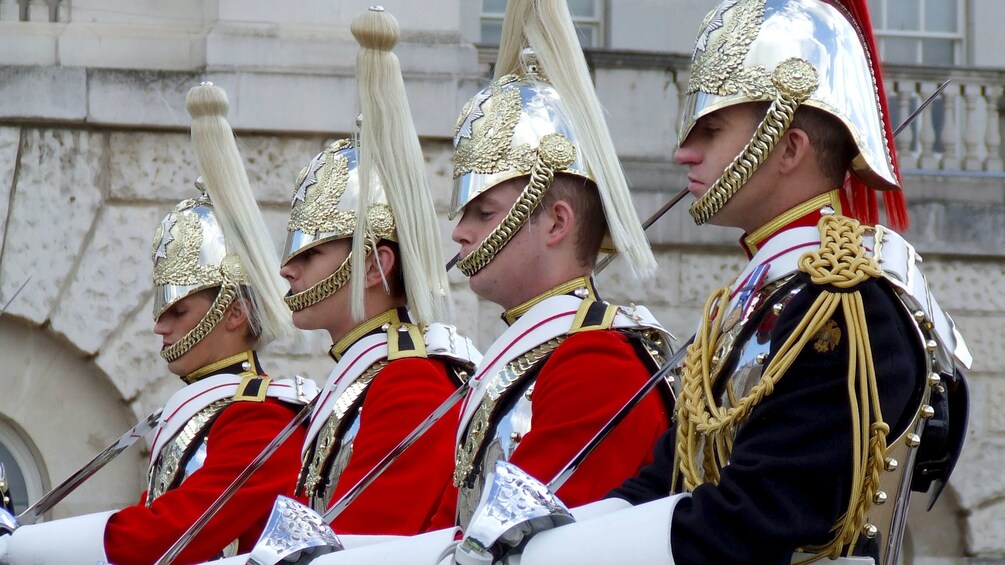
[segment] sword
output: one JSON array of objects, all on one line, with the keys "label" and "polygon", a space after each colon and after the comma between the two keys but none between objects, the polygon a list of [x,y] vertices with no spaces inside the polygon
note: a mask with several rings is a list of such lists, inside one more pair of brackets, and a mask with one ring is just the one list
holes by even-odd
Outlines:
[{"label": "sword", "polygon": [[6,312],[7,309],[13,301],[20,293],[26,286],[31,279],[33,275],[29,275],[25,281],[21,285],[7,301],[0,310],[0,315]]},{"label": "sword", "polygon": [[312,412],[314,407],[322,395],[318,394],[308,403],[298,413],[245,468],[202,514],[157,561],[155,565],[168,565],[184,550],[218,512],[282,444],[288,439],[299,426],[305,422]]},{"label": "sword", "polygon": [[158,424],[162,411],[158,409],[125,433],[121,437],[98,454],[86,464],[57,486],[44,495],[17,517],[20,524],[34,524],[46,512],[62,500],[109,462],[144,436]]},{"label": "sword", "polygon": [[470,379],[455,390],[447,399],[421,422],[396,446],[389,452],[348,490],[344,493],[340,499],[328,509],[322,517],[323,521],[330,524],[336,518],[375,480],[406,450],[418,439],[428,431],[448,411],[462,399],[470,388]]},{"label": "sword", "polygon": [[895,137],[900,133],[917,118],[918,115],[925,109],[944,91],[951,81],[951,77],[941,84],[932,95],[931,95],[914,110],[893,132],[893,136]]}]

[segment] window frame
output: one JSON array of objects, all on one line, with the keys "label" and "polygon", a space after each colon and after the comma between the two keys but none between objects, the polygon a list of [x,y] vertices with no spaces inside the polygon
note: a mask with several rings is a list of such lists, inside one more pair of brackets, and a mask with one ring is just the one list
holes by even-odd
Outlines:
[{"label": "window frame", "polygon": [[[598,49],[607,47],[606,27],[606,20],[608,16],[607,7],[607,0],[591,0],[595,8],[593,17],[585,17],[572,14],[573,22],[577,29],[577,34],[584,25],[592,31],[593,43],[589,45],[583,45],[583,49]],[[485,12],[484,7],[484,0],[482,0],[482,6],[479,12],[479,42],[483,45],[496,45],[498,44],[485,42],[482,34],[484,23],[488,21],[502,25],[504,18],[504,13],[498,12]]]},{"label": "window frame", "polygon": [[[922,65],[931,65],[935,63],[924,62],[923,41],[928,39],[945,40],[951,40],[953,48],[953,59],[948,65],[957,65],[964,64],[967,59],[966,26],[967,0],[956,0],[956,32],[925,31],[925,3],[929,0],[917,0],[918,6],[919,30],[893,30],[885,28],[890,0],[870,0],[870,9],[875,2],[880,8],[880,14],[872,13],[874,32],[880,53],[881,60],[886,62],[885,49],[885,39],[904,39],[915,40],[915,55],[914,60],[910,62],[897,61],[893,64]],[[882,26],[877,24],[882,21]]]}]

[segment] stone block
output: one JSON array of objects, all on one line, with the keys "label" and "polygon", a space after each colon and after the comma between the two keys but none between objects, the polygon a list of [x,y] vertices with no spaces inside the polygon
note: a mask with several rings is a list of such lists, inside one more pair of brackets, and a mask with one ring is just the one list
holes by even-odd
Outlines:
[{"label": "stone block", "polygon": [[189,89],[204,80],[200,74],[187,72],[116,70],[95,69],[89,71],[89,80],[86,101],[88,110],[87,119],[93,123],[130,126],[144,126],[182,128],[188,130],[190,119],[185,106],[185,97]]},{"label": "stone block", "polygon": [[[307,135],[318,133],[343,135],[353,129],[356,117],[356,83],[353,75],[324,76],[305,74],[299,75],[261,72],[242,74],[236,84],[225,86],[231,101],[229,120],[234,129],[287,131],[300,132]],[[207,74],[206,78],[217,84],[225,85],[216,74]]]},{"label": "stone block", "polygon": [[0,127],[0,249],[3,249],[4,237],[11,198],[11,189],[14,185],[14,177],[20,144],[21,128],[15,127]]},{"label": "stone block", "polygon": [[730,284],[741,271],[747,263],[747,259],[738,252],[734,254],[727,254],[687,250],[682,252],[680,266],[681,273],[680,292],[681,297],[679,306],[703,309],[708,297],[719,287]]},{"label": "stone block", "polygon": [[26,129],[20,163],[7,223],[3,262],[0,268],[0,295],[10,296],[30,274],[33,279],[8,309],[8,313],[22,316],[38,324],[45,321],[72,270],[79,267],[79,256],[86,243],[101,202],[102,164],[107,154],[107,139],[104,134],[60,129]]},{"label": "stone block", "polygon": [[[596,276],[600,293],[604,299],[617,304],[626,304],[633,303],[652,307],[677,303],[680,291],[679,252],[663,252],[657,254],[658,270],[652,279],[641,279],[637,278],[623,256],[617,255],[610,264]],[[603,254],[600,260],[605,260]]]},{"label": "stone block", "polygon": [[[161,338],[152,332],[154,323],[152,312],[153,306],[151,291],[142,305],[120,319],[120,325],[105,342],[95,358],[95,363],[131,405],[137,417],[144,416],[167,400],[171,393],[180,388],[181,381],[169,372],[167,364],[160,356]],[[162,381],[172,385],[169,390],[159,390],[159,385]]]},{"label": "stone block", "polygon": [[327,331],[319,330],[296,330],[293,335],[271,343],[262,349],[269,359],[283,357],[296,357],[320,356],[330,359],[326,354],[333,344]]},{"label": "stone block", "polygon": [[97,218],[91,238],[81,254],[79,264],[66,284],[51,317],[52,330],[62,335],[88,355],[95,354],[110,334],[118,328],[123,317],[140,306],[153,290],[150,250],[154,230],[163,215],[158,206],[104,206]]},{"label": "stone block", "polygon": [[174,0],[170,3],[150,5],[145,3],[142,10],[138,5],[136,9],[124,10],[118,0],[73,0],[72,5],[72,19],[76,22],[89,22],[115,24],[125,24],[136,23],[170,25],[176,26],[191,25],[195,22],[202,22],[207,15],[205,3],[200,0]]},{"label": "stone block", "polygon": [[58,65],[58,60],[56,55],[58,38],[63,26],[53,25],[48,22],[0,22],[0,35],[3,47],[0,51],[0,65],[17,65],[50,66]]},{"label": "stone block", "polygon": [[672,71],[662,69],[642,70],[631,68],[596,68],[595,73],[595,82],[598,95],[604,106],[606,120],[619,156],[648,159],[668,159],[676,147],[677,89],[673,81]]},{"label": "stone block", "polygon": [[966,528],[967,551],[969,555],[986,556],[989,560],[978,560],[977,563],[1002,563],[1002,556],[1005,552],[1005,528],[1000,527],[1005,521],[1005,502],[998,501],[985,507],[973,509],[971,514],[966,518]]},{"label": "stone block", "polygon": [[1005,206],[990,206],[984,203],[948,201],[950,202],[924,202],[911,206],[912,227],[905,236],[924,256],[932,253],[1000,256],[1005,246]]},{"label": "stone block", "polygon": [[194,184],[198,175],[195,155],[189,133],[116,131],[109,134],[109,157],[108,166],[111,199],[130,201],[134,200],[163,202],[162,215],[167,214],[173,205],[183,199],[199,196]]},{"label": "stone block", "polygon": [[319,350],[315,355],[306,356],[274,355],[263,354],[262,360],[266,372],[275,379],[288,378],[293,378],[298,375],[314,381],[320,389],[324,386],[329,375],[334,366],[334,362],[327,354],[327,349]]},{"label": "stone block", "polygon": [[932,259],[926,259],[922,266],[932,291],[941,306],[952,313],[965,313],[990,312],[1005,313],[1005,295],[1002,291],[1002,282],[1005,278],[1005,264],[992,262],[965,260],[935,255]]},{"label": "stone block", "polygon": [[29,66],[1,66],[0,71],[0,97],[4,102],[0,109],[0,118],[43,118],[47,120],[83,120],[87,114],[87,83],[86,70],[81,68]]},{"label": "stone block", "polygon": [[177,22],[173,25],[134,23],[97,23],[74,21],[66,26],[59,38],[58,53],[60,64],[72,67],[119,69],[146,69],[192,71],[204,68],[206,64],[204,33],[201,22]]},{"label": "stone block", "polygon": [[432,139],[423,139],[421,143],[426,166],[428,180],[436,211],[445,215],[450,204],[454,184],[453,177],[453,149],[451,143]]},{"label": "stone block", "polygon": [[287,208],[287,214],[296,179],[301,169],[308,164],[312,158],[324,148],[319,137],[297,138],[251,135],[243,135],[239,133],[237,139],[238,144],[252,188],[258,201],[279,204]]},{"label": "stone block", "polygon": [[451,106],[442,102],[457,98],[457,83],[452,80],[445,80],[441,76],[436,77],[410,76],[406,75],[405,80],[406,93],[416,130],[420,137],[426,137],[453,138],[455,127],[460,110],[462,106]]},{"label": "stone block", "polygon": [[[281,261],[282,261],[287,234],[287,225],[289,220],[290,206],[287,204],[268,204],[262,206],[262,211],[267,230],[274,244],[275,256],[277,259],[277,268],[281,268]],[[288,285],[284,284],[283,288],[288,290]]]},{"label": "stone block", "polygon": [[206,36],[206,63],[210,68],[287,70],[318,74],[330,74],[334,68],[337,74],[350,74],[354,72],[356,52],[359,46],[349,32],[348,25],[342,28],[306,27],[283,25],[271,22],[218,22]]},{"label": "stone block", "polygon": [[1005,441],[1000,437],[986,436],[980,438],[974,437],[966,445],[951,479],[951,483],[959,496],[960,505],[964,508],[974,509],[1000,502],[1005,494],[1005,479],[1002,475],[1001,470],[1005,464]]},{"label": "stone block", "polygon": [[1005,365],[1005,315],[996,314],[979,316],[952,316],[960,332],[964,337],[969,347],[974,359],[971,370],[975,372],[993,372],[1001,374]]}]

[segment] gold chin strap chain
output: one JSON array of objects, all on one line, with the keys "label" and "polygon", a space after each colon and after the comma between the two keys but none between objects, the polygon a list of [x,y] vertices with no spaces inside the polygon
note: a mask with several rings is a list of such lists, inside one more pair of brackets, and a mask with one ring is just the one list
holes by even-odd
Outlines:
[{"label": "gold chin strap chain", "polygon": [[[349,281],[351,273],[351,263],[352,253],[350,252],[342,263],[331,275],[307,289],[298,293],[285,297],[285,301],[290,310],[294,312],[305,309],[331,296]],[[371,247],[368,243],[364,248],[367,255]]]},{"label": "gold chin strap chain", "polygon": [[811,64],[801,59],[793,58],[779,63],[772,75],[772,80],[777,92],[764,118],[755,130],[753,137],[704,195],[693,203],[689,211],[697,225],[704,224],[722,208],[726,203],[749,179],[764,161],[790,126],[797,108],[816,90],[818,83],[817,72]]},{"label": "gold chin strap chain", "polygon": [[562,134],[552,133],[541,138],[538,149],[536,162],[531,171],[529,184],[521,193],[503,220],[478,246],[475,250],[457,264],[460,271],[469,278],[487,265],[503,248],[529,219],[551,185],[555,174],[567,168],[576,160],[576,149],[572,142]]},{"label": "gold chin strap chain", "polygon": [[189,351],[193,346],[206,337],[218,323],[222,320],[226,310],[236,298],[238,289],[236,284],[232,283],[225,277],[218,293],[206,314],[198,324],[183,337],[166,349],[161,351],[162,358],[169,363],[175,361]]},{"label": "gold chin strap chain", "polygon": [[[684,487],[691,491],[704,482],[718,483],[720,470],[728,463],[734,434],[764,397],[768,396],[808,343],[816,339],[840,307],[845,320],[849,351],[847,388],[852,418],[853,479],[848,509],[833,529],[836,537],[827,545],[807,550],[819,555],[812,560],[823,557],[838,558],[843,547],[854,546],[878,486],[886,449],[889,426],[883,420],[862,297],[859,292],[822,291],[764,371],[761,379],[744,398],[729,408],[718,407],[712,391],[715,375],[711,373],[712,356],[721,332],[723,312],[729,300],[729,287],[723,287],[709,299],[702,322],[693,344],[689,346],[684,368],[682,397],[677,410],[678,421],[675,481],[682,477]],[[851,289],[869,279],[883,275],[875,259],[866,255],[861,240],[864,229],[857,221],[841,216],[824,216],[818,224],[821,234],[821,249],[804,254],[799,261],[800,270],[809,274],[814,285],[827,285],[840,289]]]}]

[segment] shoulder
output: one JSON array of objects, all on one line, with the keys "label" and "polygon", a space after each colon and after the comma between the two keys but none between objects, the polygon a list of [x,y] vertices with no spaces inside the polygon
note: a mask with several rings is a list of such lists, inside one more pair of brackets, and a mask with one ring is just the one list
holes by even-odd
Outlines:
[{"label": "shoulder", "polygon": [[444,362],[433,358],[411,357],[389,361],[376,377],[373,383],[414,382],[436,383],[440,381],[449,382],[446,366]]}]

